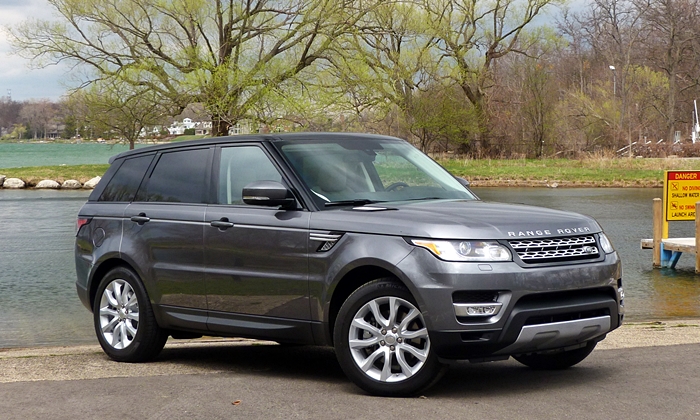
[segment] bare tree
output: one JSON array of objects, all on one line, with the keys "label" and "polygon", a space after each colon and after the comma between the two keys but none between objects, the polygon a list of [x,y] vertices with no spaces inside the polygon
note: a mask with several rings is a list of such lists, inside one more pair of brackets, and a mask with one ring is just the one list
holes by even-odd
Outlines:
[{"label": "bare tree", "polygon": [[673,142],[677,125],[682,119],[678,113],[679,103],[684,93],[697,87],[700,76],[699,56],[697,48],[700,32],[697,28],[697,23],[700,18],[700,3],[696,0],[649,0],[647,13],[643,16],[649,29],[650,38],[647,48],[647,60],[651,65],[665,73],[668,79],[668,91],[667,104],[663,112],[666,123],[667,133],[669,143]]},{"label": "bare tree", "polygon": [[0,102],[0,132],[11,132],[13,125],[20,121],[19,115],[22,105],[20,102],[15,101],[8,99],[3,98]]},{"label": "bare tree", "polygon": [[162,123],[166,115],[172,113],[171,109],[155,106],[154,92],[148,89],[135,87],[126,83],[95,83],[88,88],[74,93],[71,100],[84,111],[85,123],[99,128],[124,139],[129,144],[129,148],[133,149],[136,141],[146,128]]},{"label": "bare tree", "polygon": [[525,54],[531,43],[537,42],[537,37],[525,37],[526,29],[533,26],[533,21],[545,8],[557,2],[553,0],[510,0],[490,1],[468,0],[426,0],[423,4],[432,35],[439,40],[438,44],[443,55],[453,63],[454,69],[452,75],[472,105],[479,129],[476,137],[482,148],[489,149],[489,118],[488,91],[495,83],[492,76],[493,68],[502,57],[512,53]]},{"label": "bare tree", "polygon": [[33,139],[46,138],[47,127],[52,120],[56,116],[56,111],[51,101],[45,100],[29,101],[23,104],[19,114],[20,119],[28,125],[33,134]]}]

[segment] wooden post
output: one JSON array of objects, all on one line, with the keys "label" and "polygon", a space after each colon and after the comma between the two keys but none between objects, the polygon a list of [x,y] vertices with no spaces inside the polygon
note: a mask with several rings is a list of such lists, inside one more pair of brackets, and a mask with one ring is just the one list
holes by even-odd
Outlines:
[{"label": "wooden post", "polygon": [[695,267],[695,272],[700,274],[700,217],[699,213],[700,207],[700,202],[696,202],[695,207]]},{"label": "wooden post", "polygon": [[[661,266],[661,242],[663,235],[663,215],[662,200],[659,198],[654,198],[653,201],[653,267],[657,268]],[[696,268],[697,270],[697,263]]]}]

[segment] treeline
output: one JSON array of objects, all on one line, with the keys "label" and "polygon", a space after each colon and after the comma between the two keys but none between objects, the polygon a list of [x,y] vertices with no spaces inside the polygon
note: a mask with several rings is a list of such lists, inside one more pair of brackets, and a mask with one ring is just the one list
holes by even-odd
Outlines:
[{"label": "treeline", "polygon": [[86,8],[80,0],[55,0],[50,3],[63,20],[59,23],[28,21],[9,29],[10,37],[16,49],[39,65],[60,61],[74,62],[82,70],[77,89],[65,100],[79,129],[97,121],[133,142],[141,129],[180,113],[189,104],[202,103],[212,121],[214,135],[224,135],[244,120],[256,126],[292,130],[369,131],[408,138],[425,151],[453,151],[479,157],[570,156],[594,152],[657,155],[685,153],[678,145],[689,142],[693,125],[693,100],[699,96],[700,69],[700,0],[594,0],[569,11],[556,0],[252,0],[242,1],[204,0],[123,0],[117,13],[111,1],[95,0]]}]

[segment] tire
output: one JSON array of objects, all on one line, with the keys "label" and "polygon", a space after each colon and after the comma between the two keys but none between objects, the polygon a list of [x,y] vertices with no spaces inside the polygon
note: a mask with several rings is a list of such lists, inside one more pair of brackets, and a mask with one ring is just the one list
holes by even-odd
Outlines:
[{"label": "tire", "polygon": [[540,370],[556,370],[565,369],[575,365],[582,361],[595,349],[597,342],[591,341],[586,344],[586,346],[577,349],[555,353],[536,353],[513,356],[514,359],[528,367]]},{"label": "tire", "polygon": [[445,370],[432,349],[430,340],[423,317],[414,298],[404,286],[392,279],[378,279],[362,286],[352,293],[342,305],[335,322],[334,335],[334,344],[338,361],[345,374],[358,386],[367,392],[374,395],[396,397],[410,396],[426,389],[438,381]]},{"label": "tire", "polygon": [[163,348],[168,337],[168,333],[158,326],[146,291],[142,283],[136,274],[128,268],[118,267],[109,271],[102,279],[99,284],[93,305],[93,314],[95,330],[99,343],[104,351],[111,359],[121,362],[143,362],[151,360],[159,354]]}]

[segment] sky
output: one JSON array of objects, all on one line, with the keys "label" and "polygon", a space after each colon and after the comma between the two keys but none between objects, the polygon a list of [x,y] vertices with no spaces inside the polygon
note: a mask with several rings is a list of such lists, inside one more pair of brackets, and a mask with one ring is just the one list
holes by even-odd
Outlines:
[{"label": "sky", "polygon": [[45,20],[52,19],[54,12],[46,0],[0,0],[0,97],[6,97],[10,89],[12,99],[18,101],[33,99],[48,99],[54,101],[58,100],[66,91],[65,81],[69,79],[69,68],[65,65],[52,66],[42,69],[31,69],[29,61],[12,53],[5,27],[15,25],[30,17]]}]

